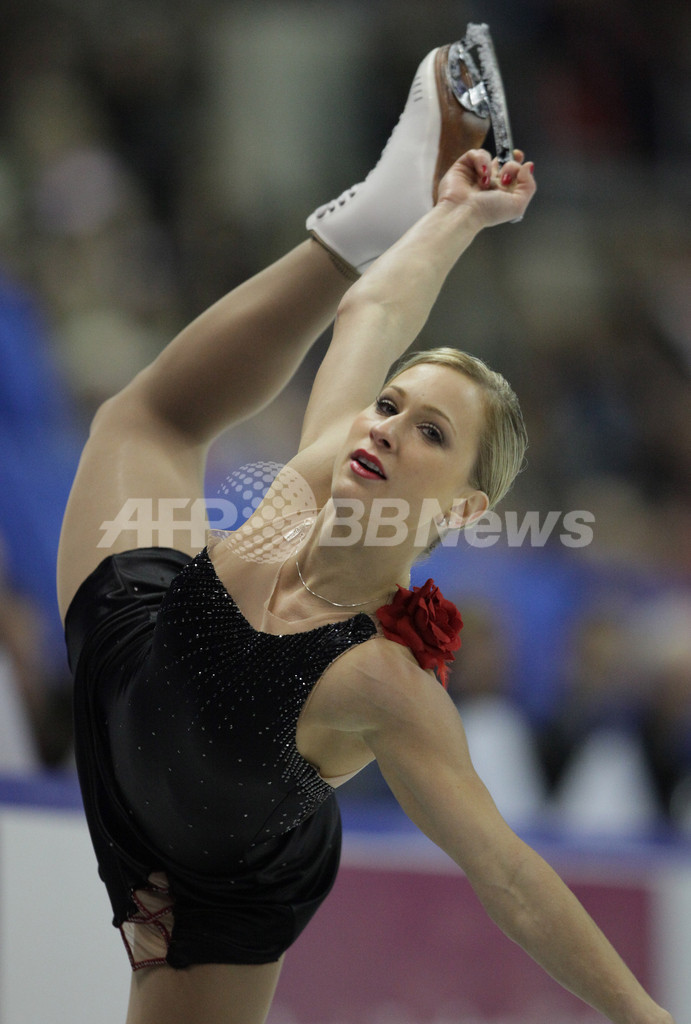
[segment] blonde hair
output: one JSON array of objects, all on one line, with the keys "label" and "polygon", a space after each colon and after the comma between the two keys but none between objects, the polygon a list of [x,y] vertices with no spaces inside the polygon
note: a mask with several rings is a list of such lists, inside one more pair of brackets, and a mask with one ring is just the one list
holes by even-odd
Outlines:
[{"label": "blonde hair", "polygon": [[447,366],[463,374],[481,387],[484,402],[485,422],[479,440],[477,457],[470,476],[470,486],[487,494],[490,508],[494,507],[508,492],[518,474],[523,468],[528,439],[522,414],[516,394],[503,376],[490,368],[480,359],[467,353],[448,347],[441,347],[425,351],[415,352],[405,357],[394,366],[387,379],[386,384],[412,366],[427,363]]}]

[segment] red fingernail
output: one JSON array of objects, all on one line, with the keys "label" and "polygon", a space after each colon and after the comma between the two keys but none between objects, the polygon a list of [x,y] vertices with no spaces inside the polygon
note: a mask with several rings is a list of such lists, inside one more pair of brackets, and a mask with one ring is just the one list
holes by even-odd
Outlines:
[{"label": "red fingernail", "polygon": [[505,172],[502,176],[501,180],[501,184],[504,185],[509,185],[511,182],[511,175],[507,172]]},{"label": "red fingernail", "polygon": [[529,165],[529,170],[532,175],[534,172],[534,166],[535,166],[533,162],[532,161]]}]

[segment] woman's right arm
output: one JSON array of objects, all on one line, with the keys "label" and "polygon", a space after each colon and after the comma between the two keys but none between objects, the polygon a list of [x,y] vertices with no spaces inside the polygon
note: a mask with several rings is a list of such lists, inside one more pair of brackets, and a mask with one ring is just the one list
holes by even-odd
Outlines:
[{"label": "woman's right arm", "polygon": [[482,228],[521,217],[536,190],[531,167],[515,160],[500,169],[485,150],[473,150],[465,154],[452,166],[440,184],[438,203],[350,287],[340,303],[329,348],[316,377],[303,425],[301,450],[315,443],[340,445],[343,425],[374,400],[391,364],[413,344],[431,311],[448,274]]}]

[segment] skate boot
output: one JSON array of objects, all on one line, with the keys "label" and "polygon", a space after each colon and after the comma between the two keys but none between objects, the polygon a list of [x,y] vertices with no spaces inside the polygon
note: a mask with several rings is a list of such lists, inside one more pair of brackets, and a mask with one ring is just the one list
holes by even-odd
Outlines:
[{"label": "skate boot", "polygon": [[355,278],[436,203],[439,183],[451,164],[467,150],[481,147],[492,125],[499,158],[509,159],[512,149],[502,85],[487,26],[470,24],[463,40],[431,51],[418,68],[403,112],[377,164],[364,181],[353,186],[336,199],[320,207],[311,214],[306,223],[308,230],[329,252],[344,272]]}]

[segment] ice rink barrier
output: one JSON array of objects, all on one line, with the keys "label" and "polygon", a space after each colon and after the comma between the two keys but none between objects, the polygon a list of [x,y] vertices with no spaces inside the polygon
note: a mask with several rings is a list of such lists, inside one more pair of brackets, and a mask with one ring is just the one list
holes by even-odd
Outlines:
[{"label": "ice rink barrier", "polygon": [[[268,1024],[591,1024],[602,1019],[562,990],[496,928],[483,911],[462,873],[395,810],[342,799],[345,830],[343,865],[334,892],[288,956]],[[0,1024],[72,1024],[83,1021],[124,1024],[130,968],[119,936],[111,926],[107,896],[98,879],[76,785],[71,776],[0,779]],[[691,1024],[691,852],[688,842],[657,839],[644,842],[558,842],[545,836],[525,836],[559,871],[641,979],[676,1016],[678,1024]]]}]

